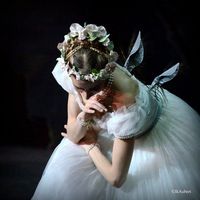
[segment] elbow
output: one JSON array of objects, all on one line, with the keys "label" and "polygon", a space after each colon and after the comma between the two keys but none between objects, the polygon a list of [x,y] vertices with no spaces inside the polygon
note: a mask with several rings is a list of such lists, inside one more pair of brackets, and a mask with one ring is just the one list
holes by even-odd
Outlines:
[{"label": "elbow", "polygon": [[112,186],[116,188],[120,188],[123,184],[122,182],[116,181],[112,183]]},{"label": "elbow", "polygon": [[126,177],[115,177],[112,181],[111,183],[113,187],[120,188],[124,183],[126,179]]}]

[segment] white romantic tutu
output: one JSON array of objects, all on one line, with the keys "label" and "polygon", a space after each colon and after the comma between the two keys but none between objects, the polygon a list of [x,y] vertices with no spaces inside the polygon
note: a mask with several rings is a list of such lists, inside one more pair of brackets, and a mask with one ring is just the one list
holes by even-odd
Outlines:
[{"label": "white romantic tutu", "polygon": [[99,135],[99,142],[102,151],[110,160],[111,158],[113,141],[114,137],[128,137],[134,132],[139,134],[139,130],[146,126],[145,120],[149,115],[157,122],[143,134],[135,139],[134,151],[127,178],[122,187],[118,188],[112,187],[99,172],[91,159],[86,153],[83,148],[64,138],[54,151],[45,169],[41,179],[31,200],[164,200],[191,199],[200,200],[200,176],[199,167],[200,161],[199,157],[200,149],[200,118],[197,112],[193,110],[190,106],[178,97],[165,90],[164,91],[167,101],[164,103],[160,113],[156,113],[157,119],[150,115],[156,107],[150,100],[147,91],[147,87],[140,83],[139,93],[136,99],[136,103],[128,107],[123,107],[116,111],[105,115],[102,120],[97,120],[97,122],[102,129]]}]

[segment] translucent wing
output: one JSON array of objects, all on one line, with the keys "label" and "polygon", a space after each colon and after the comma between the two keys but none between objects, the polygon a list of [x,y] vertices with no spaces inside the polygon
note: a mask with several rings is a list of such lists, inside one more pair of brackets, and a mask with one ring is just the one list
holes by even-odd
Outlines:
[{"label": "translucent wing", "polygon": [[152,89],[155,85],[159,85],[160,86],[166,82],[167,82],[174,78],[177,74],[178,73],[180,64],[178,63],[176,64],[164,72],[158,76],[154,78],[153,82],[151,83],[151,87]]},{"label": "translucent wing", "polygon": [[144,50],[141,38],[141,32],[139,31],[137,38],[132,48],[130,53],[127,58],[125,62],[124,67],[130,72],[136,67],[143,61],[144,54]]}]

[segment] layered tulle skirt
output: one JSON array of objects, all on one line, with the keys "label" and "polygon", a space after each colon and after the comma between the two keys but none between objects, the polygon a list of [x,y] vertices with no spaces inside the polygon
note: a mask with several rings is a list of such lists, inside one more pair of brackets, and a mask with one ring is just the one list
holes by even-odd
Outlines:
[{"label": "layered tulle skirt", "polygon": [[[200,119],[198,113],[193,110],[190,106],[179,98],[165,90],[167,100],[162,109],[156,124],[146,133],[135,140],[134,151],[127,178],[123,186],[119,188],[115,188],[109,184],[96,168],[93,162],[81,146],[75,144],[65,138],[61,142],[54,151],[46,167],[34,194],[31,200],[123,200],[148,200],[193,199],[200,200],[200,161],[199,157],[200,151]],[[112,155],[112,148],[114,136],[103,130],[99,133],[99,142],[103,153],[110,159]]]}]

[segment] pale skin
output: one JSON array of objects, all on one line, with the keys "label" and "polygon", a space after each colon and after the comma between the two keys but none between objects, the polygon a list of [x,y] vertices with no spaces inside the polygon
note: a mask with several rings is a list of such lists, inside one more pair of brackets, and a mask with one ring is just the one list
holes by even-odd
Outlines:
[{"label": "pale skin", "polygon": [[[75,143],[80,145],[88,152],[91,144],[97,141],[98,134],[98,130],[92,129],[87,130],[86,127],[82,127],[80,123],[77,120],[77,115],[83,119],[90,119],[97,113],[102,113],[102,115],[107,112],[106,105],[99,103],[96,99],[96,94],[91,94],[92,88],[92,84],[83,81],[79,81],[72,77],[71,77],[74,85],[77,90],[81,95],[82,99],[84,103],[84,110],[81,110],[75,100],[73,95],[69,94],[68,103],[68,122],[65,126],[67,133],[60,133],[65,137]],[[97,168],[107,181],[115,187],[121,187],[125,180],[127,175],[133,152],[134,146],[134,138],[126,139],[121,139],[115,138],[112,151],[112,158],[111,162],[105,157],[99,148],[95,146],[89,151],[89,155]],[[113,73],[114,77],[113,86],[116,92],[113,98],[113,105],[119,106],[122,105],[128,105],[134,103],[138,88],[137,83],[126,74],[117,67]],[[96,93],[101,95],[101,90]]]}]

